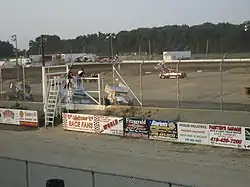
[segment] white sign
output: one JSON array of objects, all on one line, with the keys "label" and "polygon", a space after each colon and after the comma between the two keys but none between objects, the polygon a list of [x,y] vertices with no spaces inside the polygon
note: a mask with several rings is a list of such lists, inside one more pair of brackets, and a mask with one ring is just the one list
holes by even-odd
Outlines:
[{"label": "white sign", "polygon": [[231,147],[234,148],[243,148],[244,132],[244,128],[239,126],[221,125],[209,125],[209,138],[210,136],[209,144],[213,146]]},{"label": "white sign", "polygon": [[94,121],[94,115],[76,114],[69,113],[65,113],[63,119],[64,129],[67,130],[83,132],[95,132]]},{"label": "white sign", "polygon": [[114,117],[104,116],[98,116],[99,120],[100,127],[100,131],[99,133],[115,135],[123,136],[124,132],[123,122],[123,118]]},{"label": "white sign", "polygon": [[34,126],[34,127],[38,126],[38,118],[37,111],[23,110],[19,110],[20,120],[20,125],[23,126]]},{"label": "white sign", "polygon": [[209,142],[209,132],[208,125],[206,124],[191,123],[181,122],[176,123],[178,124],[178,141],[181,142],[187,143],[204,144],[208,144]]},{"label": "white sign", "polygon": [[7,109],[1,108],[0,111],[0,123],[16,125],[26,126],[30,126],[37,127],[38,125],[38,120],[37,111],[23,110],[11,109]]},{"label": "white sign", "polygon": [[0,123],[9,124],[16,125],[20,125],[20,121],[19,110],[9,109],[5,109],[1,108],[0,111]]},{"label": "white sign", "polygon": [[244,132],[244,139],[243,141],[244,147],[242,148],[250,150],[250,127],[243,127],[244,131],[243,134]]}]

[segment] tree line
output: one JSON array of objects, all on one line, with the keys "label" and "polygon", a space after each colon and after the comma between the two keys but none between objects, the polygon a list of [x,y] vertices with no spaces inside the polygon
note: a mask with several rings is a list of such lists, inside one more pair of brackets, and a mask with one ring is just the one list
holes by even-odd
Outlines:
[{"label": "tree line", "polygon": [[[139,52],[143,52],[149,54],[161,54],[165,50],[169,51],[186,50],[190,50],[194,53],[239,53],[250,52],[250,31],[245,31],[244,28],[245,24],[240,24],[220,23],[216,24],[208,23],[203,23],[205,24],[191,26],[185,25],[170,25],[161,27],[147,28],[140,28],[129,31],[121,31],[117,34],[111,33],[98,33],[79,36],[74,39],[62,39],[58,36],[54,35],[45,35],[44,46],[45,53],[49,54],[64,53],[92,53],[104,56],[111,56],[111,49],[113,49],[113,54],[119,54]],[[40,36],[29,42],[29,48],[27,52],[29,54],[39,54],[41,51],[41,38]],[[0,55],[9,55],[13,54],[13,47],[7,43],[0,43]]]},{"label": "tree line", "polygon": [[0,41],[0,59],[3,58],[3,59],[5,58],[12,57],[14,54],[14,49],[13,45],[8,42],[4,41]]}]

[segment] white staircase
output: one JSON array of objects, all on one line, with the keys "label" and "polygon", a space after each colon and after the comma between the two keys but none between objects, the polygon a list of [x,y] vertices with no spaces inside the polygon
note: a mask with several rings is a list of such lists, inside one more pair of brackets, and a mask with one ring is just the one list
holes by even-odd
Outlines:
[{"label": "white staircase", "polygon": [[60,79],[54,78],[49,80],[48,91],[47,97],[44,108],[45,116],[45,127],[50,126],[54,127],[54,120],[58,113],[58,101],[59,93],[61,85],[61,83]]}]

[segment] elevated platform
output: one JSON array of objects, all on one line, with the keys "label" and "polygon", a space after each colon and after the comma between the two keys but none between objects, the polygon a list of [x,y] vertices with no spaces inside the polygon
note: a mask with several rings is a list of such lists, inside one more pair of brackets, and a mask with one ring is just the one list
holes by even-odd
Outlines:
[{"label": "elevated platform", "polygon": [[68,110],[103,110],[107,107],[104,105],[98,105],[92,104],[94,105],[82,104],[63,104],[63,103],[59,105],[60,107],[65,108]]}]

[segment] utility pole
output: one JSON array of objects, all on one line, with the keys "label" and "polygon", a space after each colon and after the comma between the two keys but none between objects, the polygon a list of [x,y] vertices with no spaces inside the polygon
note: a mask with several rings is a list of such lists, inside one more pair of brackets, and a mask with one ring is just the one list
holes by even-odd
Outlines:
[{"label": "utility pole", "polygon": [[209,48],[209,40],[207,40],[206,45],[206,59],[207,57],[207,56]]},{"label": "utility pole", "polygon": [[112,35],[110,36],[111,40],[111,49],[112,61],[114,57],[113,44],[113,36]]},{"label": "utility pole", "polygon": [[44,52],[45,54],[44,49],[44,35],[41,35],[41,48],[42,62],[42,66],[45,67],[45,55]]},{"label": "utility pole", "polygon": [[110,39],[111,44],[110,42],[111,49],[112,61],[112,73],[113,85],[115,85],[115,64],[114,60],[113,45],[113,39],[114,39],[117,37],[112,34],[108,34],[110,35],[106,37],[106,39]]},{"label": "utility pole", "polygon": [[18,55],[17,40],[17,35],[12,35],[11,38],[13,42],[14,40],[15,44],[15,48],[16,62],[16,69],[17,77],[16,78],[18,82],[20,80],[19,73],[19,68],[18,59]]},{"label": "utility pole", "polygon": [[151,49],[151,42],[149,38],[148,42],[149,50],[149,57],[150,59],[148,60],[151,60],[151,52],[152,54]]}]

